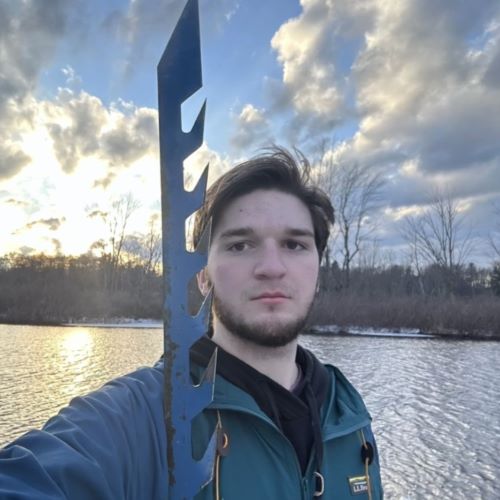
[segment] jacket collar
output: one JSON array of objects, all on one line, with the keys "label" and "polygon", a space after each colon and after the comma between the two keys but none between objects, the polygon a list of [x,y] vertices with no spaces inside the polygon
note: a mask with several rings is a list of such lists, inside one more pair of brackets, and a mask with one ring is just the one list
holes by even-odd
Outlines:
[{"label": "jacket collar", "polygon": [[[370,423],[371,419],[360,395],[339,369],[331,365],[325,365],[332,380],[329,391],[321,411],[321,417],[322,433],[325,440],[345,435],[362,428]],[[251,414],[264,420],[274,426],[272,421],[259,407],[255,400],[248,394],[221,376],[217,374],[214,386],[214,398],[208,409],[230,410],[239,411]],[[195,380],[199,380],[204,370],[197,364],[191,368]]]}]

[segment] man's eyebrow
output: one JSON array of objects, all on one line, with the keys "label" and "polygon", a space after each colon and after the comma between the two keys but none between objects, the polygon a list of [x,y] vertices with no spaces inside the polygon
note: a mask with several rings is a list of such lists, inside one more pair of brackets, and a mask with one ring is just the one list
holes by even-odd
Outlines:
[{"label": "man's eyebrow", "polygon": [[[231,228],[222,232],[218,237],[223,239],[235,237],[248,236],[256,234],[255,230],[251,227],[245,227]],[[315,234],[312,230],[304,228],[298,228],[290,227],[285,229],[284,233],[288,236],[304,237],[308,237],[315,238]]]},{"label": "man's eyebrow", "polygon": [[304,237],[308,237],[315,238],[315,235],[313,231],[309,229],[297,228],[286,228],[285,233],[291,236]]},{"label": "man's eyebrow", "polygon": [[255,231],[250,227],[238,227],[240,228],[236,228],[228,229],[222,232],[219,236],[219,238],[228,238],[242,236],[246,236],[250,235],[255,234]]}]

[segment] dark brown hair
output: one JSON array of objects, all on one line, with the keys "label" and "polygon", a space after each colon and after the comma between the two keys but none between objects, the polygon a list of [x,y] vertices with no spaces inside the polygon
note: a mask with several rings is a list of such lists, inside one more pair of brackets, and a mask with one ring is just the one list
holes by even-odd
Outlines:
[{"label": "dark brown hair", "polygon": [[220,177],[207,191],[204,204],[196,214],[193,232],[193,242],[196,247],[208,223],[212,218],[212,233],[215,229],[221,212],[235,199],[259,189],[270,190],[276,190],[293,195],[300,199],[308,208],[312,218],[315,236],[315,242],[320,259],[326,246],[330,231],[330,227],[334,222],[334,210],[327,194],[312,183],[311,176],[311,166],[303,154],[295,149],[295,155],[282,147],[273,147],[268,149],[262,154],[238,165]]}]

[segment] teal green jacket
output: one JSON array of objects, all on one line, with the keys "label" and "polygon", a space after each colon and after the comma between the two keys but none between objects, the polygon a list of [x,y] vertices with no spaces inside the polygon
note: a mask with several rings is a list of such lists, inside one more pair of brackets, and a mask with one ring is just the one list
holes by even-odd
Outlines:
[{"label": "teal green jacket", "polygon": [[[376,500],[383,498],[378,455],[370,425],[371,418],[359,394],[337,368],[327,365],[332,381],[331,387],[321,411],[322,432],[324,447],[324,456],[321,471],[323,482],[314,474],[317,468],[313,449],[306,473],[303,478],[295,451],[292,445],[267,415],[261,411],[254,400],[248,394],[219,376],[216,379],[214,400],[207,411],[194,420],[194,457],[201,458],[216,424],[218,411],[223,428],[228,438],[228,453],[220,459],[219,475],[213,479],[219,482],[220,498],[227,500],[267,500],[278,499],[295,500],[312,499],[316,491],[323,487],[322,500],[370,499],[367,489],[371,488],[371,499]],[[374,447],[375,454],[368,468],[368,478],[361,455],[361,450],[364,440],[369,441]],[[214,486],[212,482],[197,496],[197,500],[214,499]]]},{"label": "teal green jacket", "polygon": [[[169,500],[167,481],[166,442],[163,407],[163,364],[159,362],[155,367],[142,369],[112,381],[93,393],[75,399],[40,430],[33,431],[19,438],[0,451],[0,500],[64,500]],[[317,485],[313,477],[316,465],[313,457],[304,478],[301,473],[294,449],[270,419],[260,411],[253,399],[241,390],[218,376],[215,387],[215,398],[211,406],[196,418],[193,424],[194,455],[201,456],[216,423],[218,412],[229,439],[229,453],[219,460],[218,483],[220,487],[220,500],[287,500],[312,499]],[[337,369],[329,367],[332,379],[331,391],[322,410],[324,458],[321,470],[324,477],[324,500],[367,499],[365,471],[361,458],[362,433],[369,442],[374,443],[370,428],[370,418],[358,393]],[[373,500],[382,498],[377,453],[368,470]],[[214,499],[215,481],[201,491],[196,500]]]}]

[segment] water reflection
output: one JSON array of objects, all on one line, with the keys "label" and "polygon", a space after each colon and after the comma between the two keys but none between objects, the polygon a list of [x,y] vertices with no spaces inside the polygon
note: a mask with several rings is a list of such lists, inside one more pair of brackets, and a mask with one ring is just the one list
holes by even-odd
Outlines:
[{"label": "water reflection", "polygon": [[80,370],[84,369],[89,364],[89,359],[93,352],[93,338],[88,329],[84,328],[75,328],[70,330],[61,338],[59,353],[65,364],[76,365],[76,368]]},{"label": "water reflection", "polygon": [[[361,392],[374,419],[374,426],[381,455],[383,481],[387,499],[415,499],[492,500],[498,498],[500,429],[500,343],[446,342],[435,340],[376,338],[334,338],[305,336],[301,341],[324,361],[338,365]],[[162,349],[162,330],[71,328],[9,327],[0,325],[0,340],[2,361],[0,365],[0,446],[31,427],[39,426],[76,395],[88,393],[112,378],[130,371],[141,365],[150,365],[158,359]]]}]

